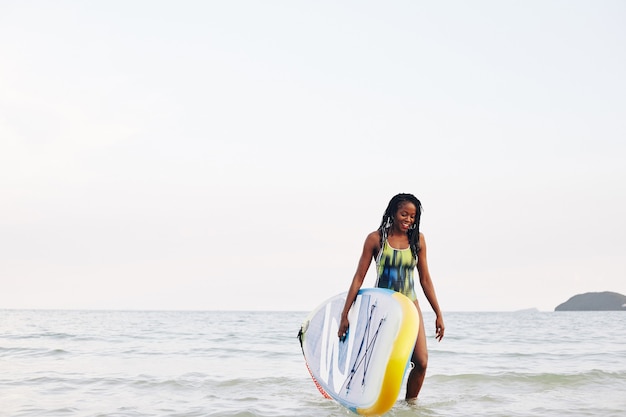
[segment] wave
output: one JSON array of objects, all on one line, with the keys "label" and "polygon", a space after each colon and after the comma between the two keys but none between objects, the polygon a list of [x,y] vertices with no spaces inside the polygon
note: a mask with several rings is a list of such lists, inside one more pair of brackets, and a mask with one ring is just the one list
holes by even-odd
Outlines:
[{"label": "wave", "polygon": [[0,335],[0,339],[13,340],[68,340],[84,342],[85,341],[109,341],[109,339],[102,336],[79,334],[75,334],[59,332],[42,332],[40,333],[16,334],[8,334]]},{"label": "wave", "polygon": [[11,347],[13,348],[0,347],[0,358],[4,358],[8,359],[18,357],[28,357],[32,358],[49,357],[57,357],[72,354],[68,351],[63,349],[55,348],[33,348]]},{"label": "wave", "polygon": [[567,373],[533,373],[505,372],[490,374],[468,374],[446,375],[435,375],[429,376],[429,381],[444,383],[456,382],[471,383],[480,383],[515,384],[523,383],[530,384],[557,385],[562,386],[595,383],[601,383],[621,381],[626,383],[626,371],[618,371],[614,372],[596,369],[587,371]]}]

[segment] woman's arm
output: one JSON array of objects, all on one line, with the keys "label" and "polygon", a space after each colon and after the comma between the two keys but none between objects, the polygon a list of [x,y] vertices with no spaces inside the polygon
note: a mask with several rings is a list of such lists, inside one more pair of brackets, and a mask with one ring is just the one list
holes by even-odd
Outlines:
[{"label": "woman's arm", "polygon": [[426,297],[436,315],[436,337],[440,342],[444,335],[445,327],[442,314],[438,302],[433,283],[429,272],[427,260],[427,250],[424,236],[420,233],[419,239],[420,241],[420,250],[418,253],[418,263],[417,267],[421,286]]},{"label": "woman's arm", "polygon": [[349,329],[348,313],[357,296],[358,292],[361,287],[370,265],[373,258],[378,249],[379,243],[379,233],[376,231],[369,234],[366,239],[363,248],[363,250],[358,263],[357,269],[352,280],[346,299],[345,305],[341,315],[341,320],[338,332],[338,336],[341,340]]}]

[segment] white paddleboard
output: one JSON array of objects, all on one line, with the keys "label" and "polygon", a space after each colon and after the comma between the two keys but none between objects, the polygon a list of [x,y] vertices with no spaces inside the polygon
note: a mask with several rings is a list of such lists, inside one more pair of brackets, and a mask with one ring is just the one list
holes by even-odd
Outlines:
[{"label": "white paddleboard", "polygon": [[310,313],[303,323],[299,335],[307,367],[317,387],[324,396],[335,400],[353,412],[364,415],[381,415],[388,411],[397,401],[415,344],[419,327],[419,315],[412,301],[400,293],[380,288],[361,289],[349,313],[350,327],[345,341],[340,341],[337,334],[346,297],[346,293],[330,298]]}]

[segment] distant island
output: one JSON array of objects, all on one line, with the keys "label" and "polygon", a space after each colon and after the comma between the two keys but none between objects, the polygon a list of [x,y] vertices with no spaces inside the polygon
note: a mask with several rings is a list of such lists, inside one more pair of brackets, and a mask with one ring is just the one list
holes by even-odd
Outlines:
[{"label": "distant island", "polygon": [[626,311],[626,296],[618,293],[606,291],[608,292],[592,292],[576,295],[556,307],[554,311]]}]

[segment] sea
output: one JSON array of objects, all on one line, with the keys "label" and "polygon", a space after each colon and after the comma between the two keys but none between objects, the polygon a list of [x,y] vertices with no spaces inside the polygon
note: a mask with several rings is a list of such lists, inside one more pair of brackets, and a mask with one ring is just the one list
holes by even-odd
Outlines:
[{"label": "sea", "polygon": [[[0,310],[0,416],[13,417],[79,416],[90,417],[335,417],[355,415],[332,400],[325,399],[318,391],[307,371],[296,334],[308,312],[146,311],[78,311]],[[425,310],[424,315],[428,338],[429,366],[423,388],[416,404],[406,404],[402,390],[395,405],[385,416],[453,417],[458,416],[626,416],[626,312],[445,312],[446,333],[442,342],[434,339],[434,316]]]}]

